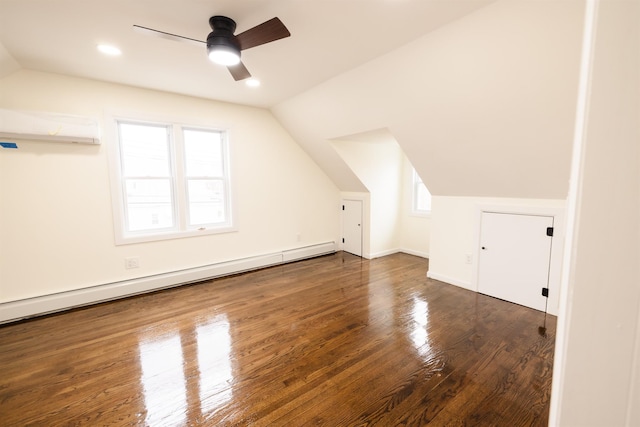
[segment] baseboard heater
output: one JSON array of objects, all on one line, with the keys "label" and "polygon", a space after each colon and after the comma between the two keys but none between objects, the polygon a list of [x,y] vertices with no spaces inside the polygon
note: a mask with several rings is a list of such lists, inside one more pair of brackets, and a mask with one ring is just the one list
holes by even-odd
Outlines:
[{"label": "baseboard heater", "polygon": [[94,286],[86,288],[9,302],[0,304],[0,324],[98,303],[183,285],[291,262],[324,255],[337,252],[335,241],[318,244],[286,250],[280,252],[256,256],[171,272]]}]

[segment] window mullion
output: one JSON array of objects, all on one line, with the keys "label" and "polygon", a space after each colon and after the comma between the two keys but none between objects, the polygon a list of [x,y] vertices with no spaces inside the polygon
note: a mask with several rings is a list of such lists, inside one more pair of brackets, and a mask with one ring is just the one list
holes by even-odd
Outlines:
[{"label": "window mullion", "polygon": [[230,216],[231,206],[229,190],[228,152],[226,132],[221,130],[200,128],[186,128],[178,124],[157,123],[116,119],[119,143],[115,153],[118,161],[118,202],[114,202],[114,215],[119,215],[121,232],[116,234],[118,244],[124,243],[157,240],[199,234],[201,229],[206,234],[231,231],[233,224]]},{"label": "window mullion", "polygon": [[187,230],[187,219],[189,216],[189,211],[187,191],[187,180],[185,174],[185,166],[184,139],[182,133],[182,128],[179,126],[174,126],[173,139],[174,137],[174,148],[173,152],[174,156],[174,187],[176,190],[176,204],[177,218],[180,230]]},{"label": "window mullion", "polygon": [[222,162],[222,175],[221,179],[223,183],[223,189],[225,196],[223,201],[224,205],[225,212],[227,217],[227,221],[230,221],[232,216],[231,196],[230,173],[230,158],[228,140],[228,136],[225,132],[225,134],[221,134],[221,138],[222,142],[221,147],[223,161]]}]

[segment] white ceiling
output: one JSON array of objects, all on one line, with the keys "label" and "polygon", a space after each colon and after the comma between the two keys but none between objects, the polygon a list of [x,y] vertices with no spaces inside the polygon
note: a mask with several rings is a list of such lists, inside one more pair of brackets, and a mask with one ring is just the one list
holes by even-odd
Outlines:
[{"label": "white ceiling", "polygon": [[[101,80],[260,107],[270,107],[407,43],[492,1],[485,0],[0,0],[0,77],[22,68]],[[225,68],[209,62],[204,48],[140,34],[131,28],[135,24],[205,41],[209,32],[208,19],[215,14],[229,16],[237,22],[237,34],[275,16],[279,17],[292,33],[291,37],[245,51],[242,58],[249,71],[263,83],[259,88],[249,88],[242,82],[235,82]],[[97,52],[96,47],[100,43],[116,44],[124,53],[118,57],[107,57]]]}]

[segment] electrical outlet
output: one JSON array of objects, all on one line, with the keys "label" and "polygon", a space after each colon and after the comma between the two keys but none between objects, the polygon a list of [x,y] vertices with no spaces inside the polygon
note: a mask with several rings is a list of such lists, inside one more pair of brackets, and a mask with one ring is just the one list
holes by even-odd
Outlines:
[{"label": "electrical outlet", "polygon": [[466,254],[465,256],[465,260],[466,264],[472,264],[472,254]]},{"label": "electrical outlet", "polygon": [[125,267],[126,269],[130,269],[139,268],[139,257],[128,257],[130,258],[125,258]]}]

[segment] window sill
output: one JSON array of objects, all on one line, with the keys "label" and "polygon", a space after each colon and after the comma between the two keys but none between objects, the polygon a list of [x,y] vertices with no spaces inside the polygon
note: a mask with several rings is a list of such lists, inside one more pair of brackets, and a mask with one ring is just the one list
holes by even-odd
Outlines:
[{"label": "window sill", "polygon": [[124,236],[116,236],[116,246],[131,244],[160,241],[203,236],[237,232],[237,228],[232,226],[225,226],[221,227],[213,227],[201,229],[196,229],[184,231],[176,231],[160,232],[152,234],[136,234]]}]

